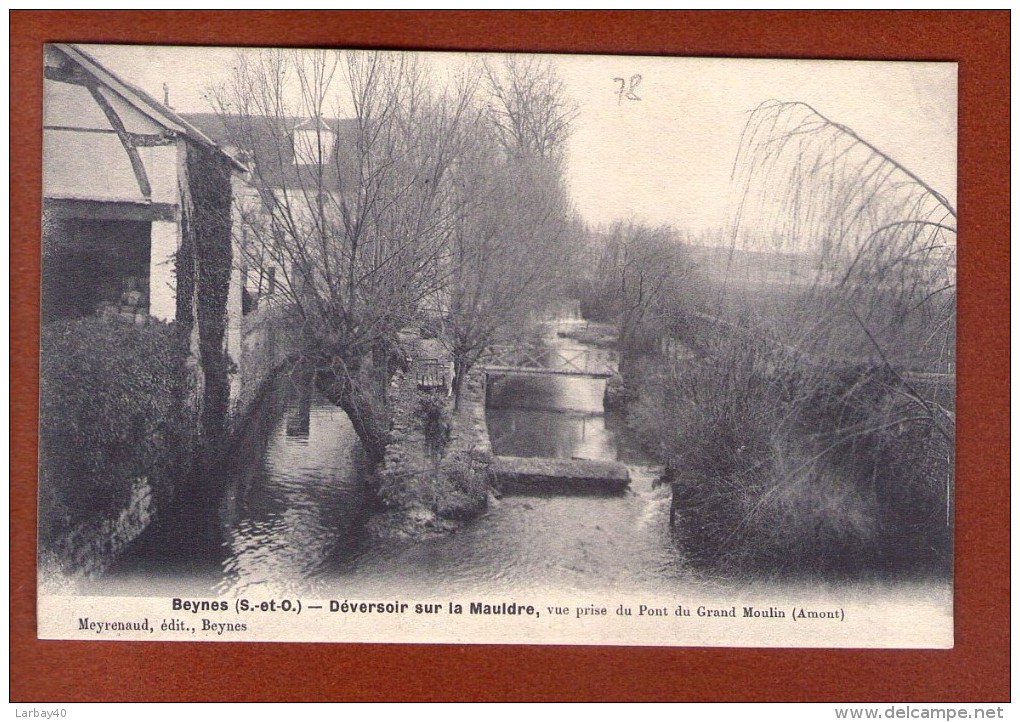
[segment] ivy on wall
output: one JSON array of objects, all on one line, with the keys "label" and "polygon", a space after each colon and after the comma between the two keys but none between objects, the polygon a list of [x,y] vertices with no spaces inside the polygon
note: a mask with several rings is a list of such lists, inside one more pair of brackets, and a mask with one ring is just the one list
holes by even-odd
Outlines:
[{"label": "ivy on wall", "polygon": [[218,151],[187,143],[181,176],[182,240],[177,257],[177,316],[183,338],[190,339],[197,321],[197,350],[203,378],[200,423],[201,447],[207,454],[218,450],[224,437],[229,403],[229,375],[233,366],[225,350],[228,296],[232,263],[231,228],[231,170],[229,164]]}]

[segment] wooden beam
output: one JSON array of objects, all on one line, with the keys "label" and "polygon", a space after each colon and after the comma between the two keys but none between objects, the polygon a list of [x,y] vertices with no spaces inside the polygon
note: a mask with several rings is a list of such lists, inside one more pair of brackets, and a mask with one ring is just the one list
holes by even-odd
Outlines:
[{"label": "wooden beam", "polygon": [[145,198],[151,198],[152,191],[143,162],[123,122],[113,107],[101,92],[97,81],[86,82],[86,87],[113,127],[121,141],[127,153],[142,194]]},{"label": "wooden beam", "polygon": [[50,80],[65,83],[86,86],[88,81],[88,76],[86,76],[80,67],[70,62],[67,62],[59,67],[49,66],[44,67],[44,78]]},{"label": "wooden beam", "polygon": [[[134,147],[170,146],[176,144],[176,137],[173,133],[159,134],[128,133],[126,134]],[[44,130],[81,133],[106,134],[118,134],[114,128],[95,128],[47,125]]]},{"label": "wooden beam", "polygon": [[133,147],[144,147],[167,146],[176,144],[176,135],[169,131],[164,134],[153,134],[127,133]]},{"label": "wooden beam", "polygon": [[179,217],[178,206],[174,204],[121,201],[106,201],[86,199],[44,198],[43,213],[53,218],[74,219],[143,221],[177,221]]}]

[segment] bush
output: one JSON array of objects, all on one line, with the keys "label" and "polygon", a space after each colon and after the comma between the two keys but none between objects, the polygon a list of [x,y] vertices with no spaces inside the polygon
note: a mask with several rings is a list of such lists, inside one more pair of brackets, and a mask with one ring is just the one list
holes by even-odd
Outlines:
[{"label": "bush", "polygon": [[487,467],[475,464],[465,456],[456,455],[452,458],[445,459],[440,468],[437,487],[440,491],[436,496],[433,507],[437,515],[442,518],[460,520],[470,519],[482,512],[486,508],[489,490]]},{"label": "bush", "polygon": [[638,369],[639,398],[631,405],[629,421],[646,445],[667,464],[664,480],[673,488],[672,525],[676,537],[693,562],[706,566],[794,572],[826,570],[837,572],[880,568],[947,569],[952,539],[945,515],[951,494],[951,447],[927,417],[916,412],[898,378],[883,369],[864,366],[800,368],[760,341],[752,343],[732,339],[714,348],[712,362],[646,366]]},{"label": "bush", "polygon": [[125,506],[136,478],[147,477],[158,499],[169,497],[173,481],[185,472],[193,445],[191,415],[186,409],[189,396],[182,351],[171,326],[157,323],[138,326],[111,319],[88,318],[49,324],[42,329],[40,380],[40,461],[39,538],[42,549],[49,548],[72,528],[118,513]]},{"label": "bush", "polygon": [[445,395],[440,392],[425,392],[419,392],[418,410],[422,423],[426,449],[430,456],[434,459],[442,457],[449,442],[452,429],[452,421],[448,403]]}]

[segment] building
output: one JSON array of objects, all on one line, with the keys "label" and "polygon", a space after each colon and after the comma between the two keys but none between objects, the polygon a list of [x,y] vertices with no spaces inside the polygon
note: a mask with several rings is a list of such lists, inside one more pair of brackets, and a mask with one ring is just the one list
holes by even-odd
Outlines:
[{"label": "building", "polygon": [[[354,147],[357,130],[354,120],[326,118],[272,117],[222,115],[215,113],[185,114],[186,120],[248,166],[248,173],[234,179],[235,212],[234,221],[236,242],[240,251],[238,262],[241,272],[243,315],[248,315],[278,300],[281,285],[290,274],[284,266],[293,260],[282,248],[282,242],[259,242],[253,237],[254,218],[261,214],[268,220],[267,207],[274,203],[287,204],[287,216],[295,216],[297,224],[313,226],[315,198],[326,192],[335,198],[354,187],[349,156],[340,149]],[[287,229],[287,236],[299,235],[292,229]]]},{"label": "building", "polygon": [[[244,171],[244,167],[171,109],[112,74],[78,46],[54,43],[45,47],[43,130],[43,322],[95,314],[124,316],[140,323],[148,316],[169,322],[178,318],[175,260],[189,225],[198,235],[208,235],[211,229],[197,228],[195,222],[206,219],[207,196],[229,194],[232,173]],[[200,166],[202,177],[191,177]]]},{"label": "building", "polygon": [[44,49],[42,281],[42,324],[99,315],[142,325],[153,319],[174,323],[190,340],[190,365],[198,375],[203,428],[216,438],[227,420],[236,362],[239,343],[228,331],[237,327],[240,304],[231,225],[234,178],[246,168],[199,130],[168,107],[110,72],[79,46],[53,43]]}]

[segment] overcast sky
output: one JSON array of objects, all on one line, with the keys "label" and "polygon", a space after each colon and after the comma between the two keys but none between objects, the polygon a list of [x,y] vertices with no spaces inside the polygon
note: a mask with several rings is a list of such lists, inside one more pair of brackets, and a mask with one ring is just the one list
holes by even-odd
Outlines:
[{"label": "overcast sky", "polygon": [[[618,218],[669,224],[696,232],[724,223],[729,209],[727,203],[730,171],[748,112],[769,99],[806,101],[831,119],[848,126],[922,178],[956,204],[957,97],[955,64],[902,62],[737,60],[653,57],[550,55],[579,109],[568,151],[568,177],[577,209],[590,223],[606,223]],[[210,112],[204,97],[205,89],[224,80],[235,58],[236,49],[126,46],[87,46],[88,51],[114,72],[162,100],[164,83],[169,84],[171,105],[179,112]],[[618,78],[630,79],[639,74],[634,99],[620,98]],[[439,67],[455,67],[463,57],[456,54],[436,54]]]}]

